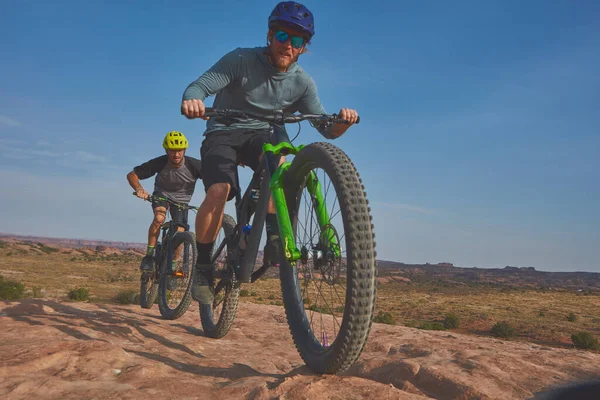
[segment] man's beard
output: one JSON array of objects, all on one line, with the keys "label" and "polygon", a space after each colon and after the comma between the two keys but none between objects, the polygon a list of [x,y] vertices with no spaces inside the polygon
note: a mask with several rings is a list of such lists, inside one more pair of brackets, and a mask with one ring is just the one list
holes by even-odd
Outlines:
[{"label": "man's beard", "polygon": [[269,49],[269,58],[272,65],[278,69],[283,70],[287,70],[292,64],[298,60],[300,54],[294,56],[293,54],[290,58],[286,57],[282,57],[279,53],[276,57],[276,53],[273,49]]}]

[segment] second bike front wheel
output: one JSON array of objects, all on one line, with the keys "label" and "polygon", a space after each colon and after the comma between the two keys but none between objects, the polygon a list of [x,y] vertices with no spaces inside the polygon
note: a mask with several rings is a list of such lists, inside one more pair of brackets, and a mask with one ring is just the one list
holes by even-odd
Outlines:
[{"label": "second bike front wheel", "polygon": [[191,302],[191,290],[193,270],[195,264],[197,251],[195,237],[193,233],[188,231],[177,232],[171,241],[172,255],[173,262],[169,269],[167,257],[165,255],[161,268],[161,276],[159,281],[158,300],[160,313],[165,319],[174,320],[180,318],[187,310]]},{"label": "second bike front wheel", "polygon": [[284,189],[296,245],[301,254],[301,260],[291,263],[284,259],[279,269],[284,305],[289,326],[297,350],[308,367],[316,373],[337,374],[345,371],[358,359],[366,343],[371,326],[376,294],[375,242],[371,215],[365,191],[359,175],[349,157],[340,149],[329,143],[312,143],[297,153],[284,178]]}]

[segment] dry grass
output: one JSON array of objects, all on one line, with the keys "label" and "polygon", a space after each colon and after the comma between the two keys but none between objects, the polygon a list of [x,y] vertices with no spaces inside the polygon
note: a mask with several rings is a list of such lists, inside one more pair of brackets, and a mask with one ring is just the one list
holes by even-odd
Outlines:
[{"label": "dry grass", "polygon": [[53,251],[34,244],[11,244],[0,247],[0,275],[25,284],[26,292],[40,296],[67,300],[69,291],[80,287],[89,289],[91,301],[104,302],[111,302],[121,290],[139,290],[139,273],[138,268],[141,257],[134,255],[112,255],[92,250],[79,250],[73,249],[69,252]]},{"label": "dry grass", "polygon": [[[460,328],[453,331],[473,334],[490,335],[492,326],[497,322],[506,321],[516,328],[517,335],[516,340],[526,340],[554,346],[572,346],[571,335],[581,331],[589,331],[596,337],[600,337],[600,295],[573,292],[541,291],[529,289],[513,289],[440,283],[413,283],[391,281],[378,286],[376,314],[380,311],[390,313],[396,324],[417,327],[427,326],[436,321],[443,322],[447,315],[454,314],[460,319]],[[34,244],[3,243],[0,247],[0,276],[23,283],[30,296],[40,296],[68,300],[68,292],[79,287],[89,289],[91,302],[115,302],[120,292],[136,293],[139,289],[139,263],[142,256],[132,253],[113,254],[87,249],[62,249],[56,251]],[[264,277],[253,284],[243,284],[241,288],[247,290],[247,294],[240,301],[261,304],[283,305],[279,279]],[[315,291],[311,289],[310,298],[315,299]]]},{"label": "dry grass", "polygon": [[[496,322],[507,321],[517,329],[517,338],[553,345],[571,345],[571,335],[577,331],[586,330],[600,337],[600,295],[584,295],[574,292],[546,292],[528,289],[507,289],[467,287],[460,285],[445,287],[441,289],[428,284],[419,285],[403,283],[388,283],[378,286],[377,309],[389,311],[398,323],[410,326],[417,326],[426,321],[442,321],[446,315],[452,313],[460,318],[460,332],[488,335]],[[569,313],[573,313],[577,316],[576,321],[568,321]]]}]

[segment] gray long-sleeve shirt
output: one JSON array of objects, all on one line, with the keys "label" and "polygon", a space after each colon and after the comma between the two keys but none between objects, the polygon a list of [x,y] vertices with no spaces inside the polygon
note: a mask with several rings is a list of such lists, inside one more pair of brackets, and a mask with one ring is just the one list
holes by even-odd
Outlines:
[{"label": "gray long-sleeve shirt", "polygon": [[[227,108],[247,111],[265,115],[271,115],[273,110],[281,110],[285,113],[297,112],[315,114],[325,114],[326,112],[318,96],[316,86],[313,80],[299,64],[293,63],[286,72],[279,71],[269,63],[267,56],[268,47],[257,47],[253,48],[238,48],[228,53],[197,79],[188,86],[183,95],[183,100],[198,99],[204,101],[206,97],[217,94],[212,107],[222,109]],[[267,129],[269,125],[264,122],[253,119],[237,119],[230,125],[221,124],[210,118],[207,122],[207,128],[204,134],[219,130],[248,129]],[[322,135],[329,139],[329,133],[327,128],[323,126],[315,126]]]}]

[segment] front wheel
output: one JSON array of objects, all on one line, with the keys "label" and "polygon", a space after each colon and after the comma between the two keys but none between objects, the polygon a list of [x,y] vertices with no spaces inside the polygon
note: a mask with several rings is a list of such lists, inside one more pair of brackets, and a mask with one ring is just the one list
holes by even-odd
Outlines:
[{"label": "front wheel", "polygon": [[[283,265],[279,268],[284,305],[290,330],[298,351],[308,367],[315,372],[332,374],[344,372],[358,359],[368,338],[375,304],[375,278],[376,274],[373,225],[367,198],[359,175],[350,159],[342,150],[328,143],[313,143],[297,153],[284,179],[285,194],[296,243],[302,258],[292,264],[282,259]],[[315,195],[319,190],[323,196]]]},{"label": "front wheel", "polygon": [[193,268],[195,264],[197,251],[195,237],[193,233],[188,231],[177,232],[171,241],[172,255],[173,260],[171,266],[167,265],[168,261],[165,255],[161,268],[161,274],[158,293],[159,297],[159,309],[162,316],[166,319],[172,320],[180,318],[187,310],[191,302],[191,291]]}]

